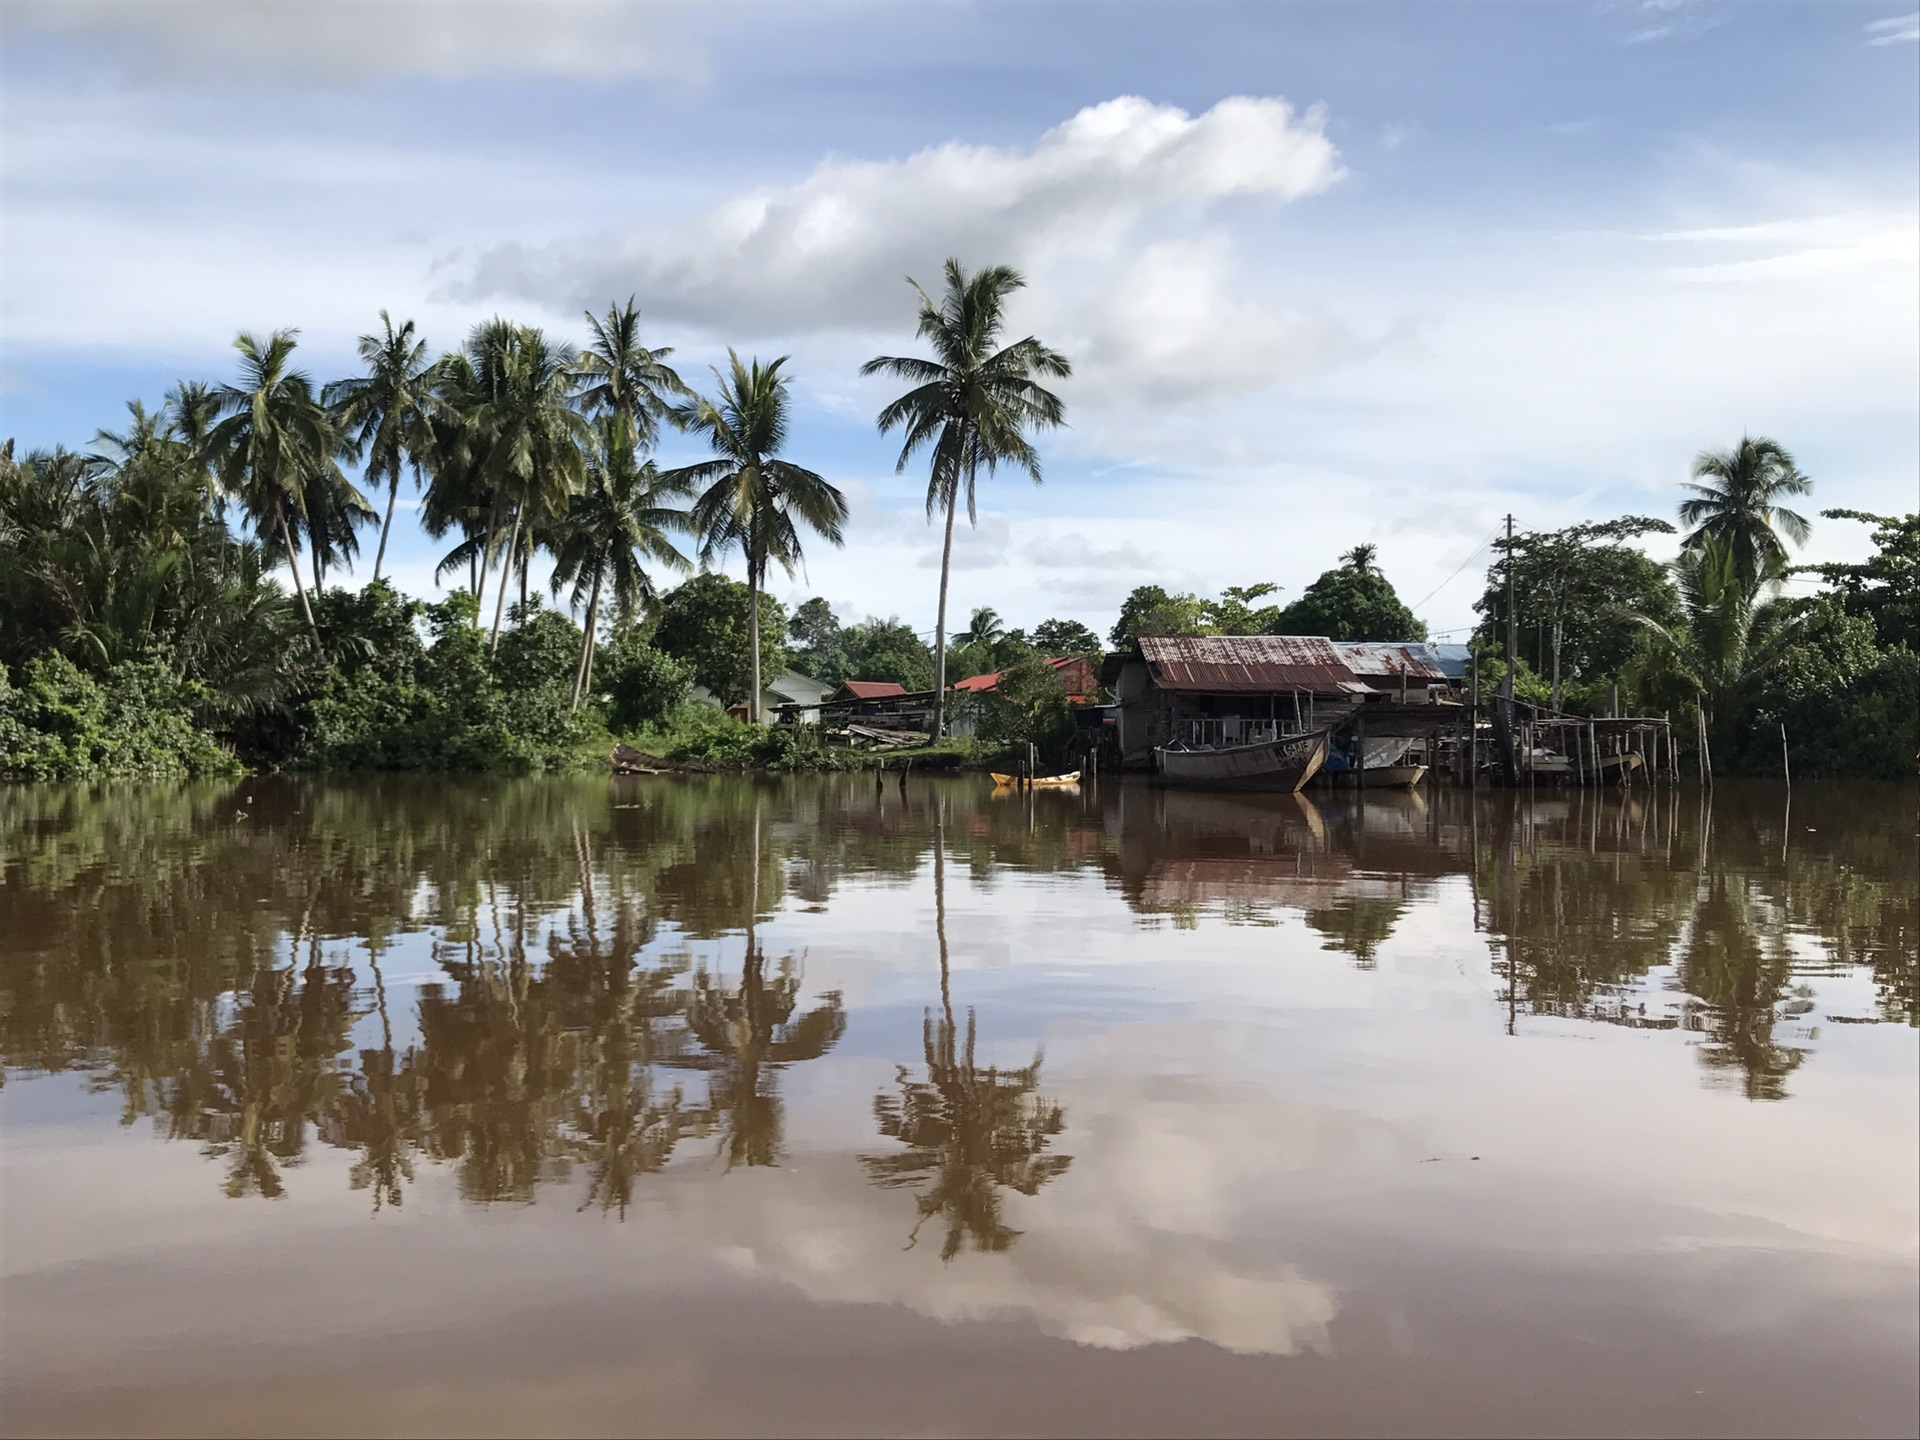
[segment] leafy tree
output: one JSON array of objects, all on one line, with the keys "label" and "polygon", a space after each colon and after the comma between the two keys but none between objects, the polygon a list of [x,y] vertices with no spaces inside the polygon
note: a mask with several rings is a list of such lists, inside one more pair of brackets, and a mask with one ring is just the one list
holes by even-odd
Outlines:
[{"label": "leafy tree", "polygon": [[[810,528],[835,545],[842,545],[847,506],[840,491],[818,474],[780,458],[789,428],[790,399],[781,369],[787,356],[763,366],[756,358],[749,367],[730,351],[730,374],[720,377],[717,399],[691,401],[673,412],[681,427],[707,439],[717,458],[668,473],[670,482],[704,487],[693,506],[692,523],[701,537],[702,563],[738,547],[747,569],[748,675],[745,680],[748,720],[758,723],[763,689],[761,607],[754,602],[762,590],[769,563],[778,563],[790,577],[802,557],[801,528]],[[784,629],[773,631],[772,644],[779,648]]]},{"label": "leafy tree", "polygon": [[995,689],[971,698],[978,709],[977,732],[986,741],[1007,746],[1024,746],[1030,743],[1055,760],[1063,757],[1073,730],[1073,717],[1058,672],[1030,649],[1001,670]]},{"label": "leafy tree", "polygon": [[1815,573],[1827,582],[1847,612],[1872,621],[1881,647],[1902,645],[1920,654],[1920,512],[1896,518],[1847,509],[1831,509],[1821,512],[1826,518],[1859,520],[1873,525],[1874,554],[1862,563],[1834,563],[1796,567],[1794,573]]},{"label": "leafy tree", "polygon": [[1253,603],[1275,593],[1281,588],[1273,582],[1262,582],[1254,585],[1225,587],[1219,600],[1205,603],[1203,611],[1208,632],[1230,635],[1245,635],[1285,633],[1274,628],[1279,622],[1282,607],[1272,604],[1257,607]]},{"label": "leafy tree", "polygon": [[206,438],[221,484],[237,497],[263,541],[280,541],[300,605],[310,629],[314,624],[312,609],[301,581],[293,525],[306,517],[308,491],[341,479],[338,462],[343,448],[341,433],[315,395],[308,376],[289,367],[298,331],[284,328],[263,341],[243,332],[233,346],[243,358],[240,384],[220,387],[218,406],[220,418]]},{"label": "leafy tree", "polygon": [[1026,284],[1020,273],[1006,266],[988,266],[969,277],[956,258],[945,264],[946,288],[938,304],[915,282],[909,281],[920,299],[916,333],[932,345],[934,359],[879,356],[863,365],[861,375],[885,373],[914,387],[882,409],[876,421],[881,433],[905,432],[896,470],[903,471],[916,451],[932,449],[927,508],[929,518],[944,510],[945,522],[935,644],[936,735],[943,731],[947,648],[946,612],[954,518],[963,493],[971,522],[977,522],[976,482],[983,465],[990,476],[1003,464],[1022,469],[1040,484],[1042,466],[1028,433],[1064,424],[1064,404],[1033,377],[1067,378],[1072,370],[1067,358],[1030,336],[1000,348],[1007,299]]},{"label": "leafy tree", "polygon": [[728,705],[743,700],[756,674],[778,674],[785,666],[785,648],[782,642],[786,618],[784,607],[773,596],[759,595],[758,657],[750,656],[749,587],[720,574],[698,574],[662,597],[651,643],[663,652],[688,662],[698,683]]},{"label": "leafy tree", "polygon": [[1782,538],[1796,546],[1804,545],[1811,529],[1806,519],[1781,503],[1788,498],[1811,494],[1812,482],[1800,472],[1790,452],[1768,437],[1745,437],[1731,450],[1702,452],[1693,464],[1693,482],[1683,486],[1694,494],[1678,507],[1681,524],[1692,527],[1682,545],[1691,552],[1715,541],[1732,565],[1737,580],[1752,595],[1769,578],[1784,570],[1788,558]]},{"label": "leafy tree", "polygon": [[1099,657],[1103,650],[1099,637],[1090,628],[1077,621],[1057,618],[1043,621],[1031,633],[1030,642],[1036,650],[1049,657],[1072,656]]},{"label": "leafy tree", "polygon": [[847,679],[892,680],[911,692],[933,690],[935,669],[933,653],[912,628],[897,618],[870,619],[845,628],[841,633],[840,648],[841,673],[833,682]]},{"label": "leafy tree", "polygon": [[648,644],[631,625],[616,631],[609,641],[600,670],[603,688],[608,700],[608,723],[615,731],[628,732],[663,721],[687,701],[695,678],[691,665]]},{"label": "leafy tree", "polygon": [[802,671],[828,684],[838,684],[845,676],[841,649],[842,629],[826,599],[816,596],[799,605],[788,623],[788,637],[793,646],[792,663]]},{"label": "leafy tree", "polygon": [[1672,525],[1652,517],[1627,516],[1613,521],[1575,525],[1559,531],[1515,534],[1510,547],[1504,537],[1494,543],[1500,555],[1488,572],[1485,590],[1475,607],[1483,617],[1479,635],[1497,651],[1505,648],[1507,564],[1512,563],[1518,654],[1533,674],[1552,677],[1557,647],[1560,676],[1568,685],[1603,685],[1634,670],[1647,645],[1645,627],[1635,616],[1646,616],[1669,628],[1681,620],[1679,598],[1667,569],[1628,542],[1647,533],[1673,533]]},{"label": "leafy tree", "polygon": [[1208,627],[1206,603],[1190,593],[1171,594],[1157,585],[1141,585],[1129,594],[1109,635],[1112,645],[1117,649],[1129,648],[1142,635],[1194,635],[1212,633]]},{"label": "leafy tree", "polygon": [[387,500],[371,579],[379,581],[403,467],[410,464],[417,490],[424,460],[430,455],[434,439],[430,419],[436,371],[423,340],[417,339],[411,318],[396,330],[386,309],[380,312],[383,333],[360,336],[356,351],[368,371],[364,376],[340,380],[326,387],[324,394],[343,430],[352,436],[371,480],[387,479]]},{"label": "leafy tree", "polygon": [[1322,573],[1296,602],[1279,611],[1271,622],[1276,634],[1319,635],[1346,641],[1425,641],[1428,630],[1400,600],[1392,586],[1374,564],[1374,547],[1362,544],[1342,557],[1340,567]]}]

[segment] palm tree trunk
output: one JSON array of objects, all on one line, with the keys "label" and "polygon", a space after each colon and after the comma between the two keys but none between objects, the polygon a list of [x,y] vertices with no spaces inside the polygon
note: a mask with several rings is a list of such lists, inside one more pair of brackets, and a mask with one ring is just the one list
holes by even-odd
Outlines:
[{"label": "palm tree trunk", "polygon": [[283,508],[278,515],[280,531],[295,589],[304,616],[316,639],[318,638],[317,625],[301,579],[297,557]]},{"label": "palm tree trunk", "polygon": [[313,592],[316,598],[323,594],[324,582],[323,548],[318,535],[310,534],[310,557],[313,570],[314,583]]},{"label": "palm tree trunk", "polygon": [[586,682],[597,622],[597,612],[602,580],[602,571],[597,567],[593,584],[582,643],[582,647],[569,709],[578,710]]},{"label": "palm tree trunk", "polygon": [[949,583],[951,550],[958,496],[957,476],[953,492],[948,496],[936,625],[936,670],[935,713],[933,739],[937,740],[944,735],[946,676],[946,617]]},{"label": "palm tree trunk", "polygon": [[497,649],[505,599],[512,568],[514,553],[517,548],[521,517],[520,507],[516,506],[506,555],[499,579],[496,607],[489,647],[489,654],[495,653]]},{"label": "palm tree trunk", "polygon": [[760,701],[762,682],[760,640],[760,617],[758,605],[759,579],[758,566],[750,560],[748,568],[750,671],[750,689],[747,706],[749,723],[760,723]]},{"label": "palm tree trunk", "polygon": [[397,492],[400,474],[397,462],[392,470],[390,480],[389,500],[381,531],[372,578],[376,583],[380,578],[381,570],[393,516],[397,501]]}]

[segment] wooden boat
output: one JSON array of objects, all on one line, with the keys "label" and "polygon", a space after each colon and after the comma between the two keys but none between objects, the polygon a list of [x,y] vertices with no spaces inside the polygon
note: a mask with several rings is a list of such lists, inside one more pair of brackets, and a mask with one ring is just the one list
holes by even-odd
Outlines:
[{"label": "wooden boat", "polygon": [[1403,764],[1387,766],[1370,766],[1363,770],[1348,768],[1338,770],[1322,769],[1314,778],[1314,784],[1335,787],[1376,789],[1381,788],[1412,789],[1425,777],[1428,767],[1422,764]]},{"label": "wooden boat", "polygon": [[[1024,782],[1033,788],[1058,788],[1080,784],[1083,772],[1075,771],[1070,773],[1029,778]],[[998,788],[1013,788],[1022,783],[1022,777],[998,772],[988,772]]]},{"label": "wooden boat", "polygon": [[1261,791],[1297,792],[1318,770],[1327,756],[1328,732],[1323,729],[1245,745],[1191,748],[1183,746],[1156,747],[1155,754],[1162,775],[1170,784]]},{"label": "wooden boat", "polygon": [[673,768],[669,762],[623,743],[614,745],[609,757],[610,767],[615,775],[655,775],[671,773]]}]

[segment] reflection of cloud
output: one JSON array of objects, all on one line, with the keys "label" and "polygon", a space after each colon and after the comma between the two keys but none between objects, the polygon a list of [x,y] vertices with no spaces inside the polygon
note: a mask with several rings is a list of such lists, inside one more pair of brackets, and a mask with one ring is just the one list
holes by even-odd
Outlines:
[{"label": "reflection of cloud", "polygon": [[[1074,1166],[1033,1198],[1005,1192],[1007,1221],[1023,1233],[1006,1252],[965,1252],[949,1264],[939,1262],[937,1242],[904,1249],[915,1214],[900,1192],[869,1187],[851,1164],[818,1156],[777,1175],[729,1177],[728,1183],[679,1192],[640,1234],[669,1249],[703,1251],[738,1271],[782,1280],[821,1302],[901,1305],[944,1323],[1025,1317],[1047,1333],[1086,1345],[1119,1350],[1196,1338],[1240,1354],[1281,1354],[1323,1348],[1338,1303],[1332,1290],[1285,1263],[1226,1254],[1251,1182],[1311,1163],[1352,1127],[1351,1117],[1274,1102],[1253,1091],[1212,1082],[1146,1081],[1116,1059],[1113,1073],[1062,1092],[1069,1128],[1055,1143]],[[874,1154],[890,1143],[875,1137]]]}]

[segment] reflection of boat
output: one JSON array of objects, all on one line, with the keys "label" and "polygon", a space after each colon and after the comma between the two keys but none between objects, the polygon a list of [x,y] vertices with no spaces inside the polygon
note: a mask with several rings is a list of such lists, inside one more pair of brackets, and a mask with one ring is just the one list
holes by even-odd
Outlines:
[{"label": "reflection of boat", "polygon": [[[1080,784],[1082,772],[1076,771],[1071,773],[1035,777],[1025,780],[1025,784],[1037,788],[1059,788]],[[988,772],[998,788],[1011,788],[1023,783],[1020,776],[996,772]]]},{"label": "reflection of boat", "polygon": [[1315,784],[1348,787],[1409,789],[1417,787],[1429,768],[1422,764],[1404,764],[1369,768],[1361,770],[1351,768],[1333,769],[1322,769],[1315,778]]},{"label": "reflection of boat", "polygon": [[1155,748],[1162,776],[1174,784],[1234,789],[1291,792],[1299,790],[1323,764],[1327,751],[1328,731],[1317,730],[1250,744],[1216,747],[1189,747],[1182,745]]}]

